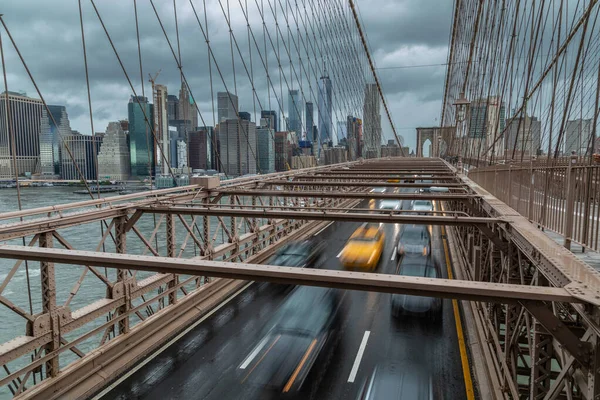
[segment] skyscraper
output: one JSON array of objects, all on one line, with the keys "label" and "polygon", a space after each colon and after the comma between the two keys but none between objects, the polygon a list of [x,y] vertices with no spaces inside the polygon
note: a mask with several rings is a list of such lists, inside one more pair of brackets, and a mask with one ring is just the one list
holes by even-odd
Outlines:
[{"label": "skyscraper", "polygon": [[241,111],[238,114],[240,118],[244,120],[251,121],[251,116],[249,112]]},{"label": "skyscraper", "polygon": [[289,164],[288,159],[288,139],[287,141],[288,133],[286,132],[276,132],[274,140],[275,154],[275,168],[276,172],[287,171]]},{"label": "skyscraper", "polygon": [[100,180],[107,179],[121,181],[128,179],[130,172],[130,159],[129,150],[127,144],[127,138],[121,126],[120,122],[109,122],[97,160]]},{"label": "skyscraper", "polygon": [[469,111],[469,130],[468,134],[470,150],[473,154],[477,154],[480,148],[482,152],[494,143],[492,151],[496,156],[504,154],[504,148],[505,138],[498,138],[503,131],[505,126],[505,106],[498,96],[491,96],[488,98],[476,99],[471,103]]},{"label": "skyscraper", "polygon": [[277,132],[278,130],[279,124],[279,120],[277,112],[272,110],[262,110],[261,113],[261,118],[267,119],[271,122],[269,126]]},{"label": "skyscraper", "polygon": [[348,115],[346,123],[347,127],[346,126],[348,149],[348,158],[350,161],[354,161],[359,157],[358,149],[359,145],[358,144],[358,132],[357,128],[356,119],[352,115]]},{"label": "skyscraper", "polygon": [[541,122],[534,116],[526,116],[526,118],[520,117],[513,118],[507,129],[505,145],[505,158],[512,158],[513,152],[514,149],[515,157],[520,157],[521,154],[528,156],[536,155],[541,146]]},{"label": "skyscraper", "polygon": [[154,88],[154,128],[157,142],[156,157],[156,164],[161,166],[160,170],[162,174],[168,174],[171,156],[168,117],[167,96],[167,87],[163,85],[157,84]]},{"label": "skyscraper", "polygon": [[40,155],[41,173],[44,175],[60,175],[60,148],[61,138],[71,134],[71,128],[65,106],[47,105],[50,112],[50,116],[44,107],[42,111],[40,138]]},{"label": "skyscraper", "polygon": [[[37,173],[40,169],[40,146],[39,137],[43,104],[41,100],[28,97],[26,95],[8,91],[8,105],[6,101],[6,93],[1,93],[0,98],[0,177],[5,178],[14,177],[13,162],[12,157],[13,153],[10,134],[14,135],[14,144],[17,168],[20,175],[26,172]],[[9,109],[8,118],[5,110]],[[10,130],[7,124],[10,120]]]},{"label": "skyscraper", "polygon": [[198,116],[197,112],[196,107],[187,89],[185,82],[182,82],[181,88],[179,93],[178,110],[178,114],[176,119],[188,120],[191,121],[191,126],[196,127],[198,123]]},{"label": "skyscraper", "polygon": [[275,151],[274,130],[266,126],[262,126],[256,129],[258,170],[263,174],[275,172]]},{"label": "skyscraper", "polygon": [[380,157],[381,153],[381,136],[382,132],[381,127],[381,121],[380,108],[379,93],[376,84],[366,84],[365,89],[363,110],[364,128],[364,141],[365,153],[369,155],[367,158]]},{"label": "skyscraper", "polygon": [[228,176],[239,176],[247,174],[253,174],[257,172],[256,155],[256,127],[255,123],[245,120],[237,119],[229,119],[219,123],[220,154],[220,158],[223,165],[224,171]]},{"label": "skyscraper", "polygon": [[567,121],[566,124],[563,141],[564,145],[564,155],[570,155],[573,151],[578,155],[587,155],[588,147],[592,145],[590,141],[592,135],[593,127],[592,119],[578,119]]},{"label": "skyscraper", "polygon": [[239,110],[238,105],[238,97],[235,95],[228,92],[217,92],[218,100],[218,123],[222,122],[229,119],[237,119]]},{"label": "skyscraper", "polygon": [[210,163],[210,134],[211,132],[206,129],[201,129],[190,132],[189,138],[189,146],[188,146],[190,166],[193,169],[211,169],[212,167]]},{"label": "skyscraper", "polygon": [[179,118],[178,114],[179,102],[177,96],[173,95],[168,95],[167,100],[167,105],[168,121],[180,119]]},{"label": "skyscraper", "polygon": [[347,120],[345,121],[337,121],[337,130],[336,134],[340,142],[343,139],[347,139],[348,137],[348,124]]},{"label": "skyscraper", "polygon": [[332,116],[332,83],[326,71],[320,79],[318,86],[318,111],[320,144],[326,143],[332,140],[333,136],[332,125],[333,127]]},{"label": "skyscraper", "polygon": [[299,92],[298,90],[289,90],[288,105],[288,112],[289,118],[288,127],[288,131],[292,131],[295,132],[298,139],[302,139],[302,126],[301,113],[303,108]]},{"label": "skyscraper", "polygon": [[[78,180],[82,179],[91,180],[97,179],[95,158],[101,148],[102,142],[102,137],[89,135],[83,135],[73,130],[72,133],[63,137],[60,144],[61,150],[61,163],[60,174],[63,180]],[[65,149],[68,146],[70,153]]]},{"label": "skyscraper", "polygon": [[316,138],[313,137],[314,113],[313,106],[313,103],[308,101],[305,105],[305,124],[306,140],[312,141]]},{"label": "skyscraper", "polygon": [[152,135],[153,105],[148,103],[147,97],[137,96],[131,96],[128,106],[129,132],[130,144],[131,175],[134,177],[146,177],[150,175],[154,175],[155,167],[155,150],[154,141]]}]

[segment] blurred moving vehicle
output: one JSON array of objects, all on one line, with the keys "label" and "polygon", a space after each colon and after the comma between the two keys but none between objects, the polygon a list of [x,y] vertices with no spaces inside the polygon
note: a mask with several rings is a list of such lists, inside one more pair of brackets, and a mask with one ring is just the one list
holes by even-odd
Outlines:
[{"label": "blurred moving vehicle", "polygon": [[315,240],[307,240],[305,241],[297,241],[289,243],[280,248],[265,264],[270,265],[295,267],[304,268],[310,268],[315,267],[323,256],[324,246],[325,246],[323,242]]},{"label": "blurred moving vehicle", "polygon": [[423,188],[419,190],[422,193],[448,193],[450,192],[449,188],[445,187],[441,187],[431,186],[432,187]]},{"label": "blurred moving vehicle", "polygon": [[427,214],[432,212],[433,210],[433,205],[432,201],[428,200],[420,200],[418,199],[413,201],[412,206],[412,210],[418,213],[419,214]]},{"label": "blurred moving vehicle", "polygon": [[327,288],[300,286],[294,289],[288,296],[273,318],[266,333],[240,365],[240,369],[245,371],[241,382],[259,386],[268,391],[274,391],[285,394],[295,392],[299,390],[319,355],[333,350],[333,342],[336,337],[335,333],[339,326],[339,318],[341,299],[339,291]]},{"label": "blurred moving vehicle", "polygon": [[400,181],[400,179],[398,178],[391,178],[393,179],[388,179],[387,182],[390,183],[399,183]]},{"label": "blurred moving vehicle", "polygon": [[398,236],[397,251],[398,255],[420,255],[427,256],[431,254],[431,239],[428,226],[424,225],[411,225],[403,224],[400,228],[400,232]]},{"label": "blurred moving vehicle", "polygon": [[[442,313],[442,299],[438,298],[399,294],[392,294],[391,301],[392,314],[396,317],[400,317],[404,315],[420,315],[429,317],[435,321],[441,319]],[[440,267],[432,258],[410,257],[404,257],[399,267],[398,274],[404,276],[432,278],[439,278],[442,276]]]},{"label": "blurred moving vehicle", "polygon": [[385,199],[380,201],[379,208],[381,210],[399,210],[401,209],[401,205],[400,201],[396,200],[391,200]]},{"label": "blurred moving vehicle", "polygon": [[362,269],[371,270],[375,269],[381,257],[383,251],[385,240],[385,235],[383,229],[383,224],[365,223],[354,232],[341,252],[339,259],[343,266],[348,269]]},{"label": "blurred moving vehicle", "polygon": [[433,400],[433,389],[432,378],[425,368],[418,366],[411,368],[401,368],[400,364],[391,360],[386,360],[375,367],[372,374],[366,381],[359,392],[358,400],[421,400]]}]

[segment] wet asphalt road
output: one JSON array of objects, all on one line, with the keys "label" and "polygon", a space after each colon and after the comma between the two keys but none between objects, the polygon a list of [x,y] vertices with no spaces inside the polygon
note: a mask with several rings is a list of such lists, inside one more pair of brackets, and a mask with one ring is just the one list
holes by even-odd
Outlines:
[{"label": "wet asphalt road", "polygon": [[[421,318],[409,317],[398,320],[391,317],[390,294],[345,291],[342,307],[342,323],[337,340],[328,349],[323,361],[314,364],[300,392],[290,397],[301,399],[356,399],[362,386],[377,364],[385,360],[392,360],[403,369],[422,368],[430,371],[435,399],[462,399],[466,397],[455,323],[451,300],[444,300],[442,321],[437,326]],[[287,293],[275,285],[254,283],[178,341],[106,394],[102,399],[269,399],[261,389],[241,383],[244,375],[240,365],[261,339],[264,326],[269,323],[272,315],[282,303]],[[337,256],[359,223],[339,222],[331,225],[317,235],[327,244],[322,268],[341,269]],[[399,225],[386,224],[386,245],[377,272],[396,273],[398,259],[392,260]],[[442,267],[443,277],[447,277],[446,263],[439,227],[433,227],[432,254]],[[357,361],[357,354],[368,330],[369,334],[361,360]],[[359,363],[354,382],[349,382],[354,363]]]}]

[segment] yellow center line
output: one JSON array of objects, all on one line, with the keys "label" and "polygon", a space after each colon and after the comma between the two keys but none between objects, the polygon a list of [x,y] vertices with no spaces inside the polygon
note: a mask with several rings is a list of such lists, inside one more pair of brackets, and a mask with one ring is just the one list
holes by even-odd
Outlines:
[{"label": "yellow center line", "polygon": [[289,391],[294,382],[302,368],[315,346],[317,342],[317,339],[313,339],[309,347],[300,362],[289,380],[283,390],[284,393]]},{"label": "yellow center line", "polygon": [[[469,364],[465,341],[459,309],[458,302],[456,299],[452,299],[453,310],[458,340],[459,349],[463,373],[463,377],[465,382],[466,396],[467,400],[473,400],[475,399],[472,379]],[[445,255],[448,278],[453,279],[451,264],[447,242],[445,226],[441,226],[442,239]]]}]

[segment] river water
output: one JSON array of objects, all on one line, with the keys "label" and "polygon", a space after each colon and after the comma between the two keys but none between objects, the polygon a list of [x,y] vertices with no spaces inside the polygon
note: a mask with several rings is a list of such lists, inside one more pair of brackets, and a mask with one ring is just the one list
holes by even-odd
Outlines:
[{"label": "river water", "polygon": [[[55,264],[57,306],[67,305],[74,311],[95,301],[106,297],[106,285],[98,278],[88,271],[83,279],[80,288],[76,291],[76,284],[85,271],[85,267],[68,265]],[[40,270],[38,262],[22,263],[0,295],[27,312],[34,314],[42,312]],[[21,194],[23,209],[28,209],[87,200],[91,198],[87,195],[73,194],[78,187],[46,187],[21,188]],[[114,243],[108,236],[104,249],[98,245],[102,236],[100,222],[95,222],[58,231],[75,249],[82,250],[114,252]],[[25,319],[5,306],[0,304],[0,344],[26,334],[26,324]],[[16,189],[0,189],[0,213],[18,210],[17,195]],[[160,221],[160,216],[144,215],[136,225],[145,237],[150,240],[155,224]],[[143,254],[146,249],[143,243],[131,230],[127,235],[127,254]],[[166,227],[163,221],[153,242],[161,255],[166,255]],[[14,260],[0,259],[0,286],[4,281],[15,264]],[[176,219],[177,242],[176,249],[178,254],[186,236],[184,226]],[[96,336],[77,346],[81,351],[86,352],[98,346],[100,337]],[[189,239],[182,256],[188,258],[196,255],[192,239]],[[60,364],[65,365],[78,358],[73,353],[61,355]],[[90,330],[90,325],[64,336],[68,340]],[[102,275],[106,274],[110,280],[115,280],[115,271],[98,268]],[[9,364],[11,372],[24,365],[25,359]],[[9,398],[10,392],[5,387],[0,389],[0,399]],[[138,272],[136,277],[138,281],[150,275],[150,273]],[[106,321],[106,316],[93,322],[91,326],[98,326]],[[211,237],[214,236],[217,222],[211,219]],[[1,243],[23,245],[23,240],[19,239]],[[223,243],[223,235],[219,234],[214,243]],[[118,193],[104,193],[100,197],[118,196]],[[53,247],[62,248],[59,242],[54,239]],[[190,226],[192,221],[189,216],[186,220]],[[31,236],[26,238],[27,243],[32,240]],[[201,230],[201,218],[197,219]],[[6,224],[7,220],[1,220],[0,224]],[[7,376],[3,370],[0,376]]]}]

